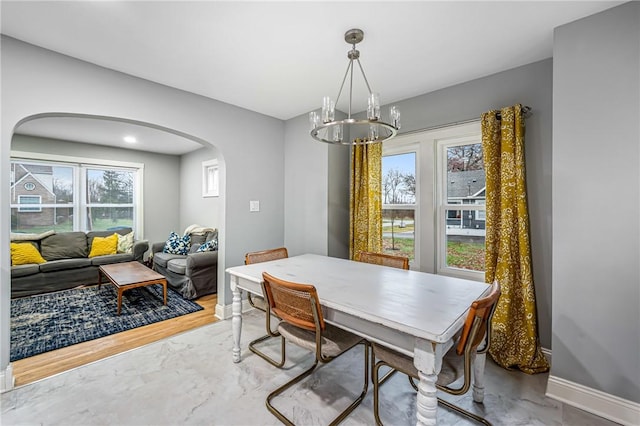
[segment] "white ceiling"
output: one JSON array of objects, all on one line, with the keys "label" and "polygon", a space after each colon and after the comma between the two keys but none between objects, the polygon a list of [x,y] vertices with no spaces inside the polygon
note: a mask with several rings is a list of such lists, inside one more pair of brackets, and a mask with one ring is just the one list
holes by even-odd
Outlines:
[{"label": "white ceiling", "polygon": [[[373,90],[380,93],[382,103],[387,104],[546,58],[552,56],[553,28],[623,3],[619,1],[523,1],[503,2],[463,1],[293,2],[202,1],[198,2],[105,1],[33,2],[3,0],[1,6],[2,33],[21,40],[96,64],[285,120],[319,108],[324,95],[336,96],[347,65],[347,52],[351,47],[344,42],[344,32],[351,28],[363,28],[366,38],[358,46],[363,66]],[[354,112],[365,109],[366,87],[357,73],[354,79]],[[343,94],[337,108],[347,112],[347,94]],[[161,152],[162,146],[149,148]]]}]

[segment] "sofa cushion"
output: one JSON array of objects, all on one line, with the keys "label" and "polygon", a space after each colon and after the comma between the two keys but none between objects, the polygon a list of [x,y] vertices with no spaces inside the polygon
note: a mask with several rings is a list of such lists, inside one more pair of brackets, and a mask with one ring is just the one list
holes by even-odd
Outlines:
[{"label": "sofa cushion", "polygon": [[188,234],[181,237],[175,232],[171,232],[167,240],[163,249],[163,252],[166,253],[184,255],[188,254],[191,244],[191,238]]},{"label": "sofa cushion", "polygon": [[13,266],[11,269],[11,277],[14,278],[27,276],[35,274],[41,271],[38,264],[26,264],[24,265]]},{"label": "sofa cushion", "polygon": [[40,244],[42,257],[48,261],[63,259],[80,258],[86,258],[88,254],[87,238],[85,232],[67,232],[54,234],[42,239]]},{"label": "sofa cushion", "polygon": [[91,266],[91,259],[84,257],[86,258],[62,259],[53,261],[49,261],[40,265],[40,272],[47,272],[79,268]]},{"label": "sofa cushion", "polygon": [[116,254],[100,256],[92,257],[91,260],[91,264],[95,266],[118,263],[133,261],[135,260],[133,254],[129,253],[119,253],[121,254]]},{"label": "sofa cushion", "polygon": [[92,258],[98,256],[108,255],[112,255],[117,253],[118,236],[115,233],[107,237],[94,237],[92,241],[91,246],[90,252],[88,257]]},{"label": "sofa cushion", "polygon": [[179,274],[184,275],[186,271],[186,258],[182,258],[180,259],[173,259],[167,262],[167,269],[172,272]]},{"label": "sofa cushion", "polygon": [[154,264],[156,264],[162,267],[166,268],[169,261],[173,259],[181,259],[187,257],[184,255],[178,255],[169,253],[159,252],[154,254],[153,259]]},{"label": "sofa cushion", "polygon": [[191,246],[196,245],[200,246],[206,242],[216,239],[217,240],[218,233],[217,229],[215,230],[206,232],[205,234],[190,234],[191,236]]},{"label": "sofa cushion", "polygon": [[11,261],[11,265],[39,264],[47,262],[41,255],[37,248],[33,244],[29,242],[17,243],[10,243]]}]

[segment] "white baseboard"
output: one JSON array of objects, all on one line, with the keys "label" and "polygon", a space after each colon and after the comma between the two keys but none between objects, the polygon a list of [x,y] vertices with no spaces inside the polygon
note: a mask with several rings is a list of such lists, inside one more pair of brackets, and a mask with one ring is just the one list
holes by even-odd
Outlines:
[{"label": "white baseboard", "polygon": [[636,426],[640,424],[640,404],[557,377],[553,376],[549,376],[547,386],[546,396],[555,399],[593,414],[624,425]]},{"label": "white baseboard", "polygon": [[10,362],[4,371],[0,371],[0,393],[4,393],[13,389],[15,383],[15,379],[13,376],[12,365]]},{"label": "white baseboard", "polygon": [[[219,319],[224,320],[232,317],[232,304],[224,305],[217,304],[215,308],[215,316]],[[246,312],[251,309],[254,309],[249,303],[246,299],[242,301],[242,313]]]},{"label": "white baseboard", "polygon": [[552,353],[551,349],[549,349],[542,347],[541,350],[543,354],[547,360],[550,365],[551,365],[552,361]]}]

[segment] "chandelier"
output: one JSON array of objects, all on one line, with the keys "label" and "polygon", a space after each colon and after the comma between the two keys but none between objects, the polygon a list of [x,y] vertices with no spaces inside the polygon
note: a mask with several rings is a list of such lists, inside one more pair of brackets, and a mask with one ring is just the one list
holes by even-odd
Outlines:
[{"label": "chandelier", "polygon": [[[310,128],[310,135],[316,140],[330,144],[351,145],[366,144],[386,141],[396,135],[400,127],[400,113],[397,107],[393,106],[390,109],[390,123],[382,121],[380,113],[380,101],[379,94],[372,91],[359,59],[360,53],[355,46],[364,39],[364,32],[359,29],[351,29],[344,34],[345,41],[353,47],[348,53],[349,62],[335,101],[326,95],[323,99],[321,115],[314,111],[309,114]],[[367,107],[367,119],[355,119],[351,118],[352,108],[354,61],[357,63],[369,93]],[[349,78],[349,101],[347,119],[335,120],[335,106],[339,100],[344,88],[348,76]]]}]

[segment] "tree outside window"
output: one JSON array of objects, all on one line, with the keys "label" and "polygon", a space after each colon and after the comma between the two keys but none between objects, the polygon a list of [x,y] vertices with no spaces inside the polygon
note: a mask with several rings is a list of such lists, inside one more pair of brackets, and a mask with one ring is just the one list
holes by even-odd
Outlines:
[{"label": "tree outside window", "polygon": [[382,212],[383,228],[383,252],[391,254],[408,256],[411,263],[415,258],[415,214],[416,192],[416,179],[415,166],[416,156],[415,152],[383,156],[382,163],[383,174],[382,181],[382,192],[383,208]]}]

